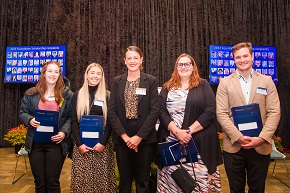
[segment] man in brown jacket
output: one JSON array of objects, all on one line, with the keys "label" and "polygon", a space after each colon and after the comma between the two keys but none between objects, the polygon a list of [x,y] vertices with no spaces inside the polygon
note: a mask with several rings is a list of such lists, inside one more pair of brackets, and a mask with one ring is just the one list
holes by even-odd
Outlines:
[{"label": "man in brown jacket", "polygon": [[[252,51],[252,44],[248,42],[244,42],[235,45],[232,51],[237,68],[236,72],[221,80],[217,90],[216,103],[217,101],[217,118],[222,128],[225,133],[223,143],[223,149],[224,163],[229,182],[231,193],[240,193],[245,192],[245,185],[247,180],[249,189],[249,193],[263,193],[265,189],[265,182],[270,161],[270,154],[272,150],[271,145],[273,136],[280,120],[280,102],[276,88],[270,76],[266,76],[254,71],[252,67],[253,63],[254,55]],[[247,104],[257,103],[259,104],[263,127],[258,137],[244,136],[234,124],[231,107],[247,105]]]}]

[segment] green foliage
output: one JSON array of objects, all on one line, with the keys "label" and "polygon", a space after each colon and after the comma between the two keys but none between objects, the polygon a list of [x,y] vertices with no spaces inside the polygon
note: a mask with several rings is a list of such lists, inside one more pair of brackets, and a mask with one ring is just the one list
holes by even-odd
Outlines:
[{"label": "green foliage", "polygon": [[119,189],[120,177],[117,164],[116,163],[115,168],[116,182],[116,190],[117,188],[116,192],[120,192],[118,191]]},{"label": "green foliage", "polygon": [[17,145],[21,145],[25,143],[26,135],[27,131],[27,127],[24,126],[24,124],[20,124],[20,125],[14,128],[9,129],[7,134],[5,134],[3,139],[9,142],[13,146]]}]

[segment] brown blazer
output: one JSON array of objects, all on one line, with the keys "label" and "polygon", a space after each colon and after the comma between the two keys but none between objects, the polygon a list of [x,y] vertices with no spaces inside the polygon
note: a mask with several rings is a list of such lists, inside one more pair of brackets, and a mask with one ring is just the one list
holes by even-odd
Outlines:
[{"label": "brown blazer", "polygon": [[[260,107],[261,114],[263,126],[262,130],[259,136],[260,137],[267,141],[259,147],[255,148],[258,153],[265,155],[270,154],[272,150],[271,144],[272,142],[272,138],[277,128],[280,118],[280,103],[277,91],[275,85],[272,80],[270,76],[266,76],[256,72],[257,71],[253,71],[251,90],[249,101],[249,104],[254,103],[258,103]],[[218,87],[216,96],[217,110],[217,119],[226,135],[224,135],[223,146],[224,151],[231,153],[235,153],[240,150],[241,146],[237,141],[243,134],[235,127],[232,116],[231,111],[231,107],[238,106],[246,105],[246,103],[237,73],[233,73],[233,74],[225,78],[221,79],[220,83]],[[257,93],[258,87],[267,89],[267,95]]]}]

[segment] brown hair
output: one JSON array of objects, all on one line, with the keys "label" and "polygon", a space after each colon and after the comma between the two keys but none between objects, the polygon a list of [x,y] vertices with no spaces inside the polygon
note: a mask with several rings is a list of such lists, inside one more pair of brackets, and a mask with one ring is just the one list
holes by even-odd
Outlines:
[{"label": "brown hair", "polygon": [[[129,47],[125,49],[124,56],[125,59],[126,57],[126,53],[129,51],[133,51],[138,53],[141,59],[142,57],[144,60],[144,56],[143,53],[140,48],[139,48],[136,46],[129,46]],[[143,65],[141,63],[140,68],[141,71],[143,69]]]},{"label": "brown hair", "polygon": [[252,55],[252,44],[249,42],[243,42],[239,43],[233,46],[232,51],[234,57],[234,53],[239,50],[243,48],[248,48],[251,55]]},{"label": "brown hair", "polygon": [[35,95],[39,93],[41,98],[41,102],[45,102],[45,94],[47,90],[47,86],[45,78],[45,76],[44,76],[47,69],[48,65],[53,64],[57,65],[59,67],[59,71],[60,73],[57,81],[54,88],[54,95],[56,103],[59,104],[63,101],[62,91],[65,86],[63,79],[63,78],[60,65],[58,62],[54,61],[49,61],[45,63],[44,63],[42,68],[39,82],[36,84],[36,88],[34,92],[30,93],[31,92],[26,91],[26,94],[30,96]]},{"label": "brown hair", "polygon": [[193,67],[193,71],[190,77],[188,90],[196,87],[201,83],[201,79],[199,75],[197,66],[195,60],[189,54],[183,53],[177,59],[175,63],[174,71],[173,72],[170,80],[168,81],[163,85],[165,89],[169,90],[173,88],[176,89],[181,87],[181,80],[178,74],[177,65],[178,61],[183,57],[186,57],[190,59]]}]

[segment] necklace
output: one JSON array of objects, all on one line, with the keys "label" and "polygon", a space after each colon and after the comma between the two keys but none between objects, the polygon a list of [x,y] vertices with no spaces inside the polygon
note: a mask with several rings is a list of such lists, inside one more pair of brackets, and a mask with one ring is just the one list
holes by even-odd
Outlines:
[{"label": "necklace", "polygon": [[47,99],[55,97],[54,96],[54,90],[53,90],[50,92],[47,91],[45,95],[45,96]]}]

